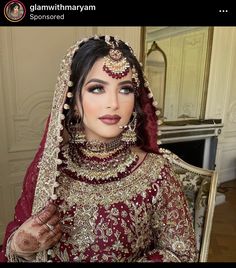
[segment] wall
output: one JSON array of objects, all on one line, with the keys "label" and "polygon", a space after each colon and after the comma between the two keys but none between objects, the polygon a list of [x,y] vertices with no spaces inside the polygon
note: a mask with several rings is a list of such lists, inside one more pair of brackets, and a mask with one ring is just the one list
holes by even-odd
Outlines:
[{"label": "wall", "polygon": [[236,66],[236,27],[214,27],[214,31],[212,53],[210,71],[208,92],[206,110],[206,118],[222,118],[224,125],[222,133],[219,137],[218,149],[217,151],[216,168],[219,173],[219,182],[223,182],[234,179],[236,178],[236,78],[235,74]]},{"label": "wall", "polygon": [[[214,27],[214,31],[209,79],[208,91],[205,116],[207,120],[214,118],[223,120],[224,126],[221,134],[219,137],[218,147],[216,159],[216,168],[219,173],[219,182],[227,181],[236,178],[236,78],[235,74],[236,68],[236,27]],[[163,49],[161,42],[162,38],[169,36],[168,27],[163,29],[158,30],[157,27],[147,27],[152,29],[150,29],[149,37],[151,42],[156,39],[156,34],[153,30],[157,29],[160,40],[158,40],[158,44]],[[173,70],[168,74],[167,72],[167,85],[171,81],[171,77],[173,77],[173,81],[177,81],[181,79],[181,72],[179,71],[182,63],[178,63],[177,68],[173,65]],[[178,62],[178,53],[168,51],[168,43],[163,45],[165,48],[166,54],[171,54],[173,59],[173,63]],[[169,94],[168,103],[169,105],[174,107],[173,102],[179,96]],[[190,88],[189,87],[191,80],[187,77],[188,82],[187,84],[185,96],[189,97]],[[197,70],[193,70],[195,81],[195,86],[198,87],[199,83],[196,83],[198,81],[196,78],[198,74]],[[192,27],[176,27],[180,30],[178,33],[190,28]],[[199,59],[198,55],[192,60],[196,63],[196,59]],[[185,71],[189,72],[190,70],[189,66],[187,66]],[[171,118],[171,113],[169,112],[167,116]],[[197,103],[197,98],[195,95],[195,103]],[[183,95],[179,98],[183,101]],[[191,63],[191,54],[189,62]],[[170,59],[168,64],[171,65]],[[175,86],[174,88],[180,88]]]}]

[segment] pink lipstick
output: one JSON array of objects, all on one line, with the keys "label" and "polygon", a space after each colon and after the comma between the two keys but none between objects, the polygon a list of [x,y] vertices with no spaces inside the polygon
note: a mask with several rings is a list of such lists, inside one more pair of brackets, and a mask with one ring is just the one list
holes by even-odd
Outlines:
[{"label": "pink lipstick", "polygon": [[99,117],[99,121],[100,119],[104,124],[111,125],[117,124],[120,120],[122,118],[118,115],[106,115]]}]

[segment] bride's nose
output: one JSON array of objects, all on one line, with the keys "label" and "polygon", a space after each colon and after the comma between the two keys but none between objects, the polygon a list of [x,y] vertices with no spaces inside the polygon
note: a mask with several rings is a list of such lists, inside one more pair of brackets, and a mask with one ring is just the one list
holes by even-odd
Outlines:
[{"label": "bride's nose", "polygon": [[107,96],[107,103],[106,107],[109,108],[114,109],[112,110],[117,110],[119,107],[119,101],[117,92],[115,92],[111,91]]}]

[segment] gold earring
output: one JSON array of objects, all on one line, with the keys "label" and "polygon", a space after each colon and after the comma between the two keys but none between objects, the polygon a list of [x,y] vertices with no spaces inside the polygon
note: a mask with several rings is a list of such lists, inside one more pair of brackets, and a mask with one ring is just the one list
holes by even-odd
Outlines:
[{"label": "gold earring", "polygon": [[72,134],[73,143],[75,144],[79,144],[81,145],[85,143],[86,142],[86,138],[81,122],[81,117],[77,116],[77,120],[73,131]]},{"label": "gold earring", "polygon": [[122,133],[122,135],[121,140],[129,146],[134,145],[136,144],[137,138],[136,134],[137,118],[137,113],[135,112],[133,112],[133,118],[129,124],[127,125],[125,129]]}]

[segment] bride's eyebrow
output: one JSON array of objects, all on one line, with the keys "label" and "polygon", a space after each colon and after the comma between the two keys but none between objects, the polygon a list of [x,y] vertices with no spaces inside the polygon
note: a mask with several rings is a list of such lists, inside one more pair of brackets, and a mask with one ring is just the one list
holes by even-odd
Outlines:
[{"label": "bride's eyebrow", "polygon": [[133,85],[132,81],[128,80],[124,80],[126,81],[122,81],[118,84],[121,85],[128,84]]},{"label": "bride's eyebrow", "polygon": [[[106,85],[109,84],[109,83],[103,80],[94,78],[92,79],[91,79],[84,85],[86,85],[92,82],[99,83]],[[124,80],[126,81],[122,81],[117,84],[121,85],[128,84],[133,85],[132,81],[128,80]]]},{"label": "bride's eyebrow", "polygon": [[100,83],[106,85],[109,83],[103,80],[94,78],[95,79],[91,79],[84,85],[86,85],[92,82]]}]

